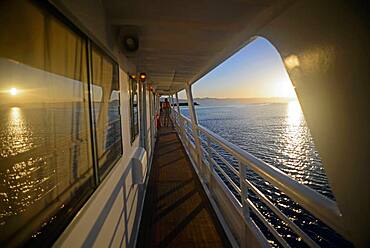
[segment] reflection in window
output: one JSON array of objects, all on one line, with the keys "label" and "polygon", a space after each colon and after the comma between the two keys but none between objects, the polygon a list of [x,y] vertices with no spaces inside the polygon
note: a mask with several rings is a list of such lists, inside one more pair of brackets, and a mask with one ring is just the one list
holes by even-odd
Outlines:
[{"label": "reflection in window", "polygon": [[92,88],[93,114],[96,128],[97,152],[99,171],[100,177],[103,177],[114,164],[122,155],[121,127],[120,112],[120,99],[119,90],[118,67],[112,60],[97,48],[93,46],[92,53],[92,73],[93,83]]},{"label": "reflection in window", "polygon": [[44,245],[53,240],[66,225],[93,190],[94,184],[93,177],[87,94],[87,81],[86,40],[79,36],[58,20],[27,1],[5,1],[2,5],[8,12],[0,17],[0,112],[0,245],[18,246],[33,237],[30,242],[38,242],[42,236]]},{"label": "reflection in window", "polygon": [[137,81],[133,78],[129,77],[130,95],[130,101],[131,121],[131,142],[133,142],[138,134],[139,133],[138,116],[138,95],[137,90],[138,86]]}]

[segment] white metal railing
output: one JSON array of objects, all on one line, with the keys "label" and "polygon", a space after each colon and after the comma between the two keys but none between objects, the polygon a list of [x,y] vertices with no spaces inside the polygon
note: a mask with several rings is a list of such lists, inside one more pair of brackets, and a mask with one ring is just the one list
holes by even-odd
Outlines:
[{"label": "white metal railing", "polygon": [[[196,126],[197,132],[195,135],[188,130],[191,125],[191,120],[173,109],[171,117],[175,127],[184,146],[188,153],[197,164],[198,170],[202,181],[207,183],[212,177],[224,177],[218,182],[223,182],[223,190],[228,193],[228,198],[238,203],[233,205],[241,216],[245,222],[250,222],[250,211],[254,213],[269,231],[283,247],[290,247],[286,240],[264,216],[248,196],[248,191],[253,192],[258,198],[262,202],[295,233],[307,244],[311,247],[319,247],[319,245],[287,216],[260,190],[246,177],[246,170],[249,169],[277,188],[317,218],[342,235],[346,234],[342,222],[342,216],[335,202],[306,186],[301,184],[288,176],[283,172],[259,159],[211,131],[199,125]],[[238,163],[237,167],[232,165],[214,146],[220,147],[234,158]],[[200,148],[198,152],[193,138],[199,138]],[[235,174],[234,179],[229,175],[230,173]],[[235,182],[235,177],[238,177],[238,182]],[[212,192],[212,186],[208,190]],[[267,244],[267,238],[263,236],[266,240],[265,244]]]}]

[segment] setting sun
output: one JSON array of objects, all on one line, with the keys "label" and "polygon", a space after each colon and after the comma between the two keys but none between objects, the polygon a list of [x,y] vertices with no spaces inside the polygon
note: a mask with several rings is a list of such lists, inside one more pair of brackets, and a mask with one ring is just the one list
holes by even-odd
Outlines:
[{"label": "setting sun", "polygon": [[288,77],[287,80],[283,80],[277,83],[276,84],[276,90],[277,88],[276,96],[281,97],[290,97],[295,98],[296,96],[296,94],[293,86]]},{"label": "setting sun", "polygon": [[14,96],[18,94],[18,90],[15,88],[11,88],[9,91],[10,94]]}]

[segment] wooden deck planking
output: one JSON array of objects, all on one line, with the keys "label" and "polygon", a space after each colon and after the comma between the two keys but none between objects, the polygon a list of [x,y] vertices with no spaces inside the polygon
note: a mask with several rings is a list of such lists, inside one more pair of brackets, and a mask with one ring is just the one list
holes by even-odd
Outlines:
[{"label": "wooden deck planking", "polygon": [[224,233],[213,211],[197,176],[177,135],[173,129],[169,128],[162,128],[159,132],[159,137],[156,146],[148,186],[138,240],[137,247],[228,247],[230,246]]}]

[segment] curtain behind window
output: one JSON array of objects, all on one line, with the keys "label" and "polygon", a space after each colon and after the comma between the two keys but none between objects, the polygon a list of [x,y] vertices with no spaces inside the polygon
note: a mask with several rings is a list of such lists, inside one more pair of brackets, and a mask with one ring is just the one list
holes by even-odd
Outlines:
[{"label": "curtain behind window", "polygon": [[[1,1],[0,6],[0,121],[0,188],[2,193],[0,197],[0,245],[19,245],[37,232],[35,240],[41,237],[45,237],[42,244],[46,244],[45,240],[53,240],[65,226],[92,191],[94,184],[93,178],[87,90],[87,71],[86,40],[71,30],[53,16],[27,1]],[[8,88],[16,88],[19,93],[12,95],[8,93]]]},{"label": "curtain behind window", "polygon": [[95,122],[99,171],[99,175],[103,177],[119,158],[122,154],[120,106],[119,84],[118,77],[118,66],[107,56],[93,45],[92,52],[92,59],[93,83],[92,87],[93,103],[93,114]]}]

